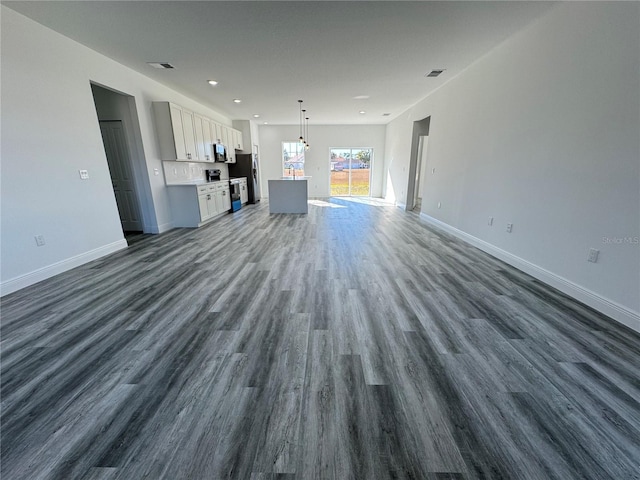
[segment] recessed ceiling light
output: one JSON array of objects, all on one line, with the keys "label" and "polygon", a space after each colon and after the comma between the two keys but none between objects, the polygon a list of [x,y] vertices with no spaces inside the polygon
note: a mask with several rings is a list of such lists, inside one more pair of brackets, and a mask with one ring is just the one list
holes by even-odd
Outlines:
[{"label": "recessed ceiling light", "polygon": [[359,96],[354,96],[353,99],[360,100],[368,99],[371,97],[368,95],[357,95]]},{"label": "recessed ceiling light", "polygon": [[208,80],[208,83],[213,86],[215,86],[219,83],[215,80]]},{"label": "recessed ceiling light", "polygon": [[363,110],[359,111],[359,114],[363,114],[367,113]]},{"label": "recessed ceiling light", "polygon": [[147,62],[147,64],[155,68],[160,69],[173,69],[176,68],[172,65],[166,62]]},{"label": "recessed ceiling light", "polygon": [[390,113],[383,113],[382,116],[389,116],[392,114]]},{"label": "recessed ceiling light", "polygon": [[261,116],[258,114],[254,114],[253,116],[254,118],[258,118]]},{"label": "recessed ceiling light", "polygon": [[234,101],[232,102],[237,103],[241,103],[242,101],[242,100],[237,98],[232,100]]},{"label": "recessed ceiling light", "polygon": [[264,121],[266,122],[263,122],[264,125],[268,125],[268,122]]}]

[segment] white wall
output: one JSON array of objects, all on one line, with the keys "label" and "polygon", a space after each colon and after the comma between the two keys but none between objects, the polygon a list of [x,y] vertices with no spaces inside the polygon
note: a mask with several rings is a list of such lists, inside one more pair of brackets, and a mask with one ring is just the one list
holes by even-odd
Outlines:
[{"label": "white wall", "polygon": [[[2,6],[1,11],[2,58],[1,111],[2,142],[1,269],[1,287],[4,294],[126,246],[121,229],[90,86],[93,82],[134,97],[139,122],[141,141],[139,148],[147,167],[148,183],[155,216],[151,221],[152,231],[159,232],[172,228],[172,221],[155,131],[152,109],[152,101],[172,101],[228,125],[229,119],[162,85]],[[45,235],[46,245],[37,248],[33,237],[38,234]],[[78,169],[88,169],[91,179],[80,181]],[[160,175],[152,174],[156,167]]]},{"label": "white wall", "polygon": [[[313,177],[308,181],[309,197],[327,197],[330,193],[330,149],[345,147],[369,147],[374,149],[371,177],[371,196],[378,197],[382,196],[382,191],[385,139],[386,125],[337,125],[333,126],[323,125],[317,126],[309,125],[309,142],[311,147],[305,154],[305,174]],[[299,136],[299,126],[279,126],[263,125],[259,127],[262,193],[263,198],[268,196],[268,180],[280,178],[283,174],[282,159],[282,142],[296,141]]]},{"label": "white wall", "polygon": [[[488,54],[450,82],[388,125],[386,144],[385,196],[402,204],[406,201],[412,128],[413,122],[431,116],[426,185],[421,210],[435,221],[634,328],[640,330],[640,123],[640,58],[638,54],[640,5],[635,2],[565,2],[553,8],[547,15]],[[586,262],[589,248],[600,249],[599,263]],[[631,238],[630,243],[606,243],[606,239]],[[505,233],[506,222],[513,222],[513,234]],[[496,217],[493,227],[487,225],[488,216]]]}]

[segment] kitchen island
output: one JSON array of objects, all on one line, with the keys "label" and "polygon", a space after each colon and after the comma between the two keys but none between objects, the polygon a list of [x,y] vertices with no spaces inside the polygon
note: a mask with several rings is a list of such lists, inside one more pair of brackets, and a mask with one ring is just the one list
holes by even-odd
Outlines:
[{"label": "kitchen island", "polygon": [[311,177],[281,177],[280,179],[268,180],[269,202],[269,207],[270,213],[289,213],[287,214],[300,213],[304,214],[308,213],[308,190],[307,179]]}]

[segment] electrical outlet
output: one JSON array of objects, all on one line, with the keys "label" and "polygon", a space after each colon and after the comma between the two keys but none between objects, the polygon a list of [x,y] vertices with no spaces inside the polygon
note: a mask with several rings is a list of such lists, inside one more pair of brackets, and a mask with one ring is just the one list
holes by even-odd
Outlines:
[{"label": "electrical outlet", "polygon": [[588,262],[595,263],[597,263],[598,258],[599,254],[599,251],[600,250],[591,248],[589,251],[588,260]]},{"label": "electrical outlet", "polygon": [[506,231],[509,233],[511,233],[513,228],[513,224],[511,223],[507,223]]},{"label": "electrical outlet", "polygon": [[44,246],[45,244],[45,240],[43,235],[36,235],[35,237],[36,245],[39,246]]},{"label": "electrical outlet", "polygon": [[85,180],[89,178],[88,170],[84,170],[82,168],[79,172],[80,179]]},{"label": "electrical outlet", "polygon": [[154,171],[154,175],[157,176],[159,175],[159,170],[158,168],[154,168],[153,171]]},{"label": "electrical outlet", "polygon": [[488,225],[490,226],[494,225],[493,224],[494,217],[489,217],[488,220]]}]

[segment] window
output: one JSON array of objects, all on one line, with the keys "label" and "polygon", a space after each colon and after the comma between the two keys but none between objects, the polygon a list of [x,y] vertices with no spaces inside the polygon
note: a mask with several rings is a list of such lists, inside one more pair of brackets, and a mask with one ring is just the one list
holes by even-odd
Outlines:
[{"label": "window", "polygon": [[297,177],[304,176],[304,164],[305,160],[304,153],[304,145],[296,141],[294,142],[282,142],[283,152],[283,176],[295,176]]}]

